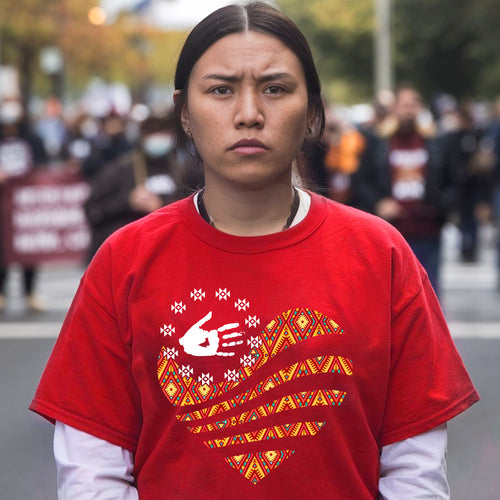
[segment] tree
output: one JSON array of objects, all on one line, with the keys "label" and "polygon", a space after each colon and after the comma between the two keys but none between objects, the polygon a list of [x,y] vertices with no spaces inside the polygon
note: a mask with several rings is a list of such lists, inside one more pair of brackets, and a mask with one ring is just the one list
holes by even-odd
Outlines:
[{"label": "tree", "polygon": [[[497,54],[500,43],[500,31],[497,26],[500,18],[500,2],[496,0],[478,0],[471,2],[452,0],[392,0],[392,11],[394,70],[396,84],[411,83],[417,86],[428,99],[438,92],[450,93],[459,98],[482,98],[491,99],[500,93],[500,59]],[[359,0],[355,2],[343,2],[339,0],[279,0],[278,4],[303,30],[311,44],[326,95],[349,103],[370,98],[373,92],[373,37],[374,15],[373,0]]]},{"label": "tree", "polygon": [[423,3],[412,0],[396,0],[395,4],[394,27],[396,73],[399,80],[412,81],[429,97],[438,92],[447,92],[459,98],[480,97],[492,98],[500,88],[500,62],[497,56],[500,37],[496,22],[500,15],[500,4],[494,0],[476,0],[476,2],[458,2],[454,0],[427,0]]},{"label": "tree", "polygon": [[373,0],[358,0],[354,2],[345,2],[338,0],[309,0],[305,3],[301,0],[281,0],[277,2],[280,8],[291,17],[305,34],[311,46],[323,85],[325,95],[328,99],[349,102],[369,98],[373,92]]},{"label": "tree", "polygon": [[51,92],[50,83],[46,75],[41,74],[38,62],[41,50],[48,46],[59,47],[65,60],[64,74],[67,92],[71,95],[77,95],[94,75],[109,81],[119,81],[125,83],[138,92],[152,81],[165,83],[172,81],[173,64],[185,33],[167,33],[143,25],[131,15],[121,16],[113,24],[96,26],[91,24],[87,17],[89,8],[98,2],[72,2],[68,0],[0,0],[0,38],[2,45],[2,64],[11,64],[19,69],[23,98],[28,101],[34,88],[37,94],[45,95]]}]

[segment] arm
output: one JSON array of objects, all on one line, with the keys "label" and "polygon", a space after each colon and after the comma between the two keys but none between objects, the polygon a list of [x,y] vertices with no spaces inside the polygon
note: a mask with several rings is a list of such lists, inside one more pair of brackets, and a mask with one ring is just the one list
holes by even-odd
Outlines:
[{"label": "arm", "polygon": [[91,188],[91,192],[89,197],[85,203],[84,207],[87,218],[92,225],[97,225],[110,222],[132,212],[132,208],[129,201],[129,195],[134,187],[134,182],[132,169],[130,165],[125,163],[113,162],[103,167],[101,171],[94,176],[90,184]]},{"label": "arm", "polygon": [[391,183],[388,165],[388,146],[386,140],[369,133],[366,137],[366,146],[361,156],[359,168],[351,177],[351,185],[353,200],[353,205],[368,212],[375,213],[376,206],[380,200],[391,197]]},{"label": "arm", "polygon": [[446,423],[436,428],[405,440],[382,447],[380,460],[379,500],[398,500],[404,498],[415,500],[449,500],[450,494],[446,474],[446,456],[447,438]]},{"label": "arm", "polygon": [[129,451],[57,421],[55,426],[54,441],[54,453],[57,469],[58,496],[59,500],[69,500],[77,498],[81,500],[101,500],[113,498],[115,500],[139,500],[137,489],[133,485],[133,454]]}]

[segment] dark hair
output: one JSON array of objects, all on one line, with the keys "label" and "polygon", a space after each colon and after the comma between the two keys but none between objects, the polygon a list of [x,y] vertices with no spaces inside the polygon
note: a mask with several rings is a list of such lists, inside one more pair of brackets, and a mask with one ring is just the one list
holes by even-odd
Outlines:
[{"label": "dark hair", "polygon": [[174,128],[174,122],[173,115],[174,114],[170,113],[164,116],[150,116],[145,119],[140,125],[140,133],[141,137],[160,132],[172,132]]},{"label": "dark hair", "polygon": [[176,134],[179,146],[188,147],[188,142],[181,125],[181,111],[187,99],[187,88],[191,72],[196,63],[210,46],[227,35],[249,31],[253,31],[272,36],[278,39],[293,51],[301,63],[306,81],[308,97],[308,105],[314,116],[311,137],[304,141],[303,149],[307,149],[309,144],[317,142],[323,133],[325,121],[324,110],[321,94],[321,86],[309,45],[304,36],[294,23],[280,11],[262,2],[252,2],[246,5],[231,5],[218,9],[195,26],[187,38],[179,57],[174,80],[176,90],[181,92],[176,100],[174,109],[176,125]]}]

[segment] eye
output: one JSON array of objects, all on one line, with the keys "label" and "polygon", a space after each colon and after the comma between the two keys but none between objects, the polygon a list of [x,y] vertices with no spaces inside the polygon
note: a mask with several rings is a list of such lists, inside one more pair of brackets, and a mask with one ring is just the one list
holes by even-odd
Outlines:
[{"label": "eye", "polygon": [[277,95],[282,93],[286,90],[283,86],[279,85],[271,85],[265,89],[265,93],[273,95]]},{"label": "eye", "polygon": [[229,87],[225,86],[218,86],[211,89],[211,93],[216,94],[214,95],[224,96],[228,95],[231,93],[231,89]]}]

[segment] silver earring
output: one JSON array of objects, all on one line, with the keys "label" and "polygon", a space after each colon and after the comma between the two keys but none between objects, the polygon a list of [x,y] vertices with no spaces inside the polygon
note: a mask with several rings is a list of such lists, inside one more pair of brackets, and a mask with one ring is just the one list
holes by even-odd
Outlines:
[{"label": "silver earring", "polygon": [[186,133],[189,137],[192,137],[191,129],[189,128],[187,128]]}]

